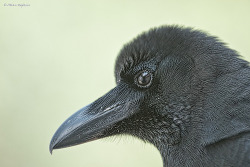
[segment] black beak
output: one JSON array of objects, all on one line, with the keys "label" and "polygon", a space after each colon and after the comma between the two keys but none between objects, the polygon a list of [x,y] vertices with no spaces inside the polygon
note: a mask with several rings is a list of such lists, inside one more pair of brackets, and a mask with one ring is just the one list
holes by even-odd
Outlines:
[{"label": "black beak", "polygon": [[61,148],[68,147],[80,144],[105,137],[104,131],[111,127],[116,123],[124,119],[129,117],[131,115],[136,111],[137,105],[135,105],[138,100],[136,95],[132,96],[131,90],[125,86],[117,86],[106,94],[94,102],[81,109],[75,113],[64,122],[59,128],[54,135],[50,143],[49,149],[52,154],[53,149],[57,149]]}]

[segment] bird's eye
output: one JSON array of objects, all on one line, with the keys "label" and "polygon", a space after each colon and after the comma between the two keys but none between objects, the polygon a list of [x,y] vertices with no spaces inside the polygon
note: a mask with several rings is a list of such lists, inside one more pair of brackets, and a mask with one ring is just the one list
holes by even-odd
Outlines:
[{"label": "bird's eye", "polygon": [[151,85],[153,76],[151,75],[153,74],[147,71],[140,71],[135,77],[135,82],[138,87],[143,88],[147,88]]}]

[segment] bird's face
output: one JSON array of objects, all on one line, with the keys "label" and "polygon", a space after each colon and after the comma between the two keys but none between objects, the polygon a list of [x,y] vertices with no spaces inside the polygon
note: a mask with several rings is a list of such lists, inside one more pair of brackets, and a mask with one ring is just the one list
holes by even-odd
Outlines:
[{"label": "bird's face", "polygon": [[[170,50],[166,50],[165,45],[156,45],[160,42],[158,38],[147,42],[141,37],[139,40],[124,47],[117,59],[115,70],[116,81],[117,85],[106,94],[87,106],[81,109],[70,117],[61,125],[52,138],[50,145],[50,150],[67,147],[110,136],[121,134],[128,134],[139,138],[145,141],[150,142],[156,146],[163,142],[172,145],[180,142],[182,131],[185,131],[185,124],[189,120],[191,104],[190,104],[192,72],[193,64],[191,59],[182,55],[178,52],[174,52]],[[147,47],[152,44],[156,46]]]}]

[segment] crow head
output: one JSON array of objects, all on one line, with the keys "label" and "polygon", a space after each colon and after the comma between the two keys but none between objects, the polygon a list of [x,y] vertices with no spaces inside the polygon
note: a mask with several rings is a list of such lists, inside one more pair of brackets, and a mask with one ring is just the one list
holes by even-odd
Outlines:
[{"label": "crow head", "polygon": [[[237,54],[215,38],[204,33],[190,28],[184,28],[176,26],[166,26],[153,29],[140,35],[131,42],[125,45],[118,56],[115,67],[116,87],[92,103],[81,109],[65,121],[56,132],[51,141],[50,146],[50,150],[71,146],[106,137],[121,134],[126,134],[131,135],[153,144],[159,149],[164,159],[167,156],[174,157],[186,154],[193,151],[196,156],[200,153],[201,147],[207,143],[211,143],[224,137],[225,135],[217,138],[209,137],[215,132],[209,129],[210,123],[216,127],[216,121],[217,117],[210,116],[217,111],[206,108],[207,99],[212,99],[210,102],[217,106],[219,99],[225,97],[219,94],[215,97],[211,98],[220,77],[225,76],[247,66],[247,62],[237,58]],[[224,87],[222,82],[219,87]],[[172,158],[168,158],[169,163]]]}]

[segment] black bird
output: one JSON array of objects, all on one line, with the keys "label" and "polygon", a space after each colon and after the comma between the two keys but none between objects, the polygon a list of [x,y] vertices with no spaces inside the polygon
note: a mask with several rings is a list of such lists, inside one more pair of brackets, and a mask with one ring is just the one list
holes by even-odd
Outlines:
[{"label": "black bird", "polygon": [[61,125],[52,138],[50,145],[50,150],[67,147],[118,134],[129,134],[152,144],[160,151],[165,167],[243,167],[250,166],[250,70],[248,62],[240,58],[238,53],[227,46],[216,38],[198,30],[177,26],[162,26],[143,33],[126,45],[120,52],[116,61],[115,74],[117,86],[99,99],[76,112]]}]

